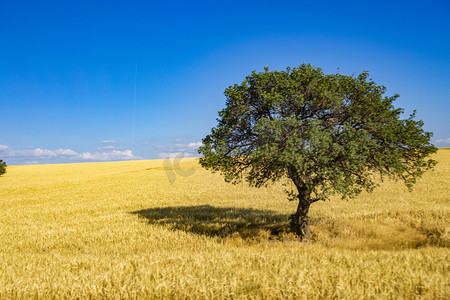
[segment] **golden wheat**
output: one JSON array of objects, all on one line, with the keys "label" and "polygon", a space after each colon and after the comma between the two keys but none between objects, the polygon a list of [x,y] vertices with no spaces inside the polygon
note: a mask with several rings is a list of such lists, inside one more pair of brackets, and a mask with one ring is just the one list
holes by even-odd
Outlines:
[{"label": "golden wheat", "polygon": [[258,190],[242,185],[227,185],[220,176],[201,169],[196,159],[184,159],[181,163],[184,173],[161,160],[81,164],[19,166],[8,166],[8,173],[0,179],[0,299],[128,298],[261,299],[287,298],[310,299],[318,298],[373,299],[414,298],[450,299],[449,271],[450,215],[450,150],[439,150],[436,158],[439,162],[436,170],[425,175],[410,194],[400,183],[386,182],[372,194],[363,194],[354,200],[344,201],[337,199],[311,205],[313,242],[309,244],[300,243],[285,230],[288,215],[294,212],[295,204],[287,201],[281,184]]}]

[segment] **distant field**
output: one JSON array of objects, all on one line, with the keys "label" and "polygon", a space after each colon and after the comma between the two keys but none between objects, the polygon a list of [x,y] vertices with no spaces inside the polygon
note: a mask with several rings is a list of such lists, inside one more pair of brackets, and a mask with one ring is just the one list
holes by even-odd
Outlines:
[{"label": "distant field", "polygon": [[10,166],[7,173],[0,178],[0,299],[97,298],[222,298],[272,299],[280,298],[313,299],[334,298],[357,299],[450,299],[450,151],[441,149],[435,157],[439,162],[435,171],[425,175],[410,194],[401,183],[386,182],[372,194],[363,194],[355,200],[343,201],[337,199],[311,205],[313,242],[309,244],[300,243],[285,230],[288,215],[294,212],[296,204],[287,201],[281,185],[256,190],[243,185],[227,185],[220,176],[201,169],[195,159],[183,159],[181,165],[184,172],[173,168],[171,162],[160,160],[81,164]]}]

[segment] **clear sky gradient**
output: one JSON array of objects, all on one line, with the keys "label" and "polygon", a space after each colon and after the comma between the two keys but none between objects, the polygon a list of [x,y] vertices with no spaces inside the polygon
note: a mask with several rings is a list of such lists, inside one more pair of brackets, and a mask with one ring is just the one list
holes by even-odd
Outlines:
[{"label": "clear sky gradient", "polygon": [[261,71],[266,64],[272,69],[282,69],[308,62],[328,73],[335,73],[339,66],[341,74],[352,75],[368,70],[374,81],[387,87],[389,95],[400,93],[396,106],[403,107],[408,114],[417,109],[417,116],[425,122],[425,129],[434,132],[433,142],[440,147],[450,146],[450,1],[444,1],[149,1],[0,1],[0,101],[1,105],[0,158],[10,164],[55,163],[163,158],[181,154],[194,156],[200,141],[216,123],[217,113],[225,105],[224,88],[241,81],[254,70]]}]

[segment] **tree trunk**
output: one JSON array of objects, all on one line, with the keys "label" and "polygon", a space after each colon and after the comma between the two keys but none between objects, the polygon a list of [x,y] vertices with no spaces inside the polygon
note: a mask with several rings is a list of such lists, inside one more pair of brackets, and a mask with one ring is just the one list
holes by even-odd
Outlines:
[{"label": "tree trunk", "polygon": [[310,228],[309,219],[310,221],[308,214],[310,205],[309,201],[306,200],[308,199],[300,198],[300,194],[299,197],[299,202],[296,213],[294,216],[295,218],[295,231],[302,241],[307,242],[311,241],[310,240]]},{"label": "tree trunk", "polygon": [[311,201],[311,192],[308,187],[306,183],[307,177],[306,179],[301,177],[294,168],[288,168],[288,175],[295,185],[297,189],[298,193],[298,205],[297,210],[295,214],[291,215],[290,220],[290,225],[291,231],[295,232],[303,242],[310,242],[310,229],[309,218],[308,214]]}]

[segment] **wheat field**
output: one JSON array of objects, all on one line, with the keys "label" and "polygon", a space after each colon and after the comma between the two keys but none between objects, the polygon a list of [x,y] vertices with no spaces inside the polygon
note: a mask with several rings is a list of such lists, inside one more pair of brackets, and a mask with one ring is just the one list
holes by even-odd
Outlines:
[{"label": "wheat field", "polygon": [[183,159],[180,166],[169,160],[151,160],[99,163],[13,166],[0,179],[0,299],[281,299],[316,299],[333,298],[356,299],[450,299],[450,223],[450,150],[442,149],[434,156],[439,162],[434,172],[429,172],[420,180],[411,193],[400,183],[386,182],[372,194],[362,194],[357,199],[346,201],[337,199],[313,204],[310,211],[313,242],[307,244],[299,242],[286,229],[288,216],[295,211],[296,204],[287,201],[281,184],[261,189],[224,183],[221,176],[201,169],[197,159]]}]

